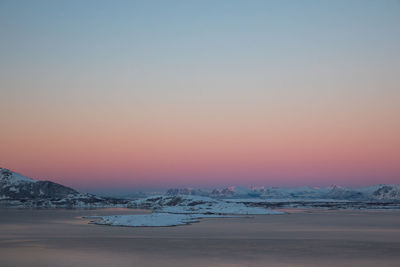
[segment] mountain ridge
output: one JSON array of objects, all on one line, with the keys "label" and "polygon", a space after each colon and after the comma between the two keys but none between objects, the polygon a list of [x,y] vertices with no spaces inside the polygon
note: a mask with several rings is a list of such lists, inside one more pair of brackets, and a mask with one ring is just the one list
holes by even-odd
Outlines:
[{"label": "mountain ridge", "polygon": [[100,197],[92,194],[81,193],[74,189],[54,182],[48,181],[36,180],[25,176],[5,168],[0,168],[0,199],[2,203],[8,206],[41,207],[90,207],[113,206],[127,203],[127,201],[120,199],[104,197]]},{"label": "mountain ridge", "polygon": [[289,198],[294,199],[329,199],[346,200],[369,201],[400,201],[400,185],[394,184],[389,185],[381,184],[358,188],[351,188],[335,185],[320,188],[316,187],[306,186],[290,188],[268,187],[264,186],[260,187],[252,187],[248,189],[241,187],[230,186],[222,189],[215,189],[207,191],[203,190],[195,189],[175,188],[167,190],[168,195],[200,195],[196,193],[201,191],[201,196],[207,196],[215,198],[253,198],[276,199],[285,199]]},{"label": "mountain ridge", "polygon": [[[381,184],[377,185],[359,188],[350,188],[334,185],[327,187],[318,187],[306,186],[291,188],[283,188],[263,186],[253,187],[248,188],[237,186],[231,186],[218,189],[208,190],[189,188],[173,188],[166,191],[164,196],[193,196],[208,197],[214,199],[252,199],[264,201],[280,201],[284,202],[288,200],[293,201],[319,201],[323,200],[346,201],[371,202],[400,202],[400,185],[390,185]],[[116,207],[124,207],[129,206],[133,199],[138,199],[150,196],[144,194],[139,197],[131,198],[102,197],[91,194],[81,193],[74,189],[54,182],[48,181],[36,180],[5,168],[0,168],[0,197],[1,203],[9,205],[20,205],[30,207]]]}]

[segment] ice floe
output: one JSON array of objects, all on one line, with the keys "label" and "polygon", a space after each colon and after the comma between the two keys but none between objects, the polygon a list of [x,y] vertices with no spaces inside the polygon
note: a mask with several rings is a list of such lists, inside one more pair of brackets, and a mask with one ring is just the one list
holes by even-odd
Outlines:
[{"label": "ice floe", "polygon": [[200,218],[243,217],[243,215],[262,215],[283,214],[283,212],[270,210],[263,207],[251,207],[247,206],[242,203],[231,203],[221,200],[212,199],[207,197],[191,196],[155,196],[133,201],[129,204],[133,208],[142,208],[151,209],[155,212],[151,214],[103,216],[89,217],[94,219],[93,223],[102,225],[125,226],[133,226],[137,227],[144,226],[172,226],[181,225],[198,222]]},{"label": "ice floe", "polygon": [[146,214],[124,215],[102,216],[97,216],[85,217],[87,218],[94,219],[91,223],[102,225],[118,226],[141,227],[152,227],[173,226],[184,225],[197,222],[202,218],[220,218],[235,217],[233,216],[219,215],[197,214],[182,214],[160,213],[154,213],[150,214]]}]

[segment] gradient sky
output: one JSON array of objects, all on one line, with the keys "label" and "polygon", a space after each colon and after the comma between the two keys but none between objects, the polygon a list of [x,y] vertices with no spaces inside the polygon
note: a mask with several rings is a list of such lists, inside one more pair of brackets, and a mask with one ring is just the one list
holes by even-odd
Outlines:
[{"label": "gradient sky", "polygon": [[351,186],[358,186],[382,183],[400,183],[400,1],[50,1],[0,1],[0,165],[35,178],[48,179],[83,190],[125,190],[189,186],[202,187],[237,185],[295,186],[300,185],[326,186],[333,183]]}]

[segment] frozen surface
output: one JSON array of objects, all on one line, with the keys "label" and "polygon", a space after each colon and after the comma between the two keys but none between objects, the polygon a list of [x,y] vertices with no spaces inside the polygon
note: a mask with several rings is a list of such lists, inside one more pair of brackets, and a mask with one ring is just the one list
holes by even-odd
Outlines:
[{"label": "frozen surface", "polygon": [[194,196],[156,196],[137,200],[130,203],[130,206],[136,208],[145,208],[154,210],[153,214],[103,216],[95,217],[94,223],[103,225],[124,226],[168,226],[183,225],[196,222],[201,218],[212,218],[229,217],[237,215],[275,214],[283,214],[283,212],[275,211],[261,207],[249,207],[241,203],[230,203],[222,200],[218,200],[206,197]]},{"label": "frozen surface", "polygon": [[94,219],[93,223],[103,225],[119,226],[142,227],[146,226],[151,227],[172,226],[183,225],[198,222],[200,218],[212,218],[229,217],[233,216],[216,215],[194,214],[181,214],[159,213],[153,213],[151,214],[125,215],[102,216],[98,216],[86,217],[87,218],[92,218]]},{"label": "frozen surface", "polygon": [[206,197],[194,196],[156,196],[137,200],[130,203],[131,207],[153,209],[155,212],[151,214],[103,216],[97,217],[93,217],[96,224],[119,226],[133,226],[137,227],[142,226],[170,226],[183,225],[196,222],[201,218],[216,218],[233,216],[237,215],[266,214],[283,214],[283,212],[274,211],[261,207],[249,207],[241,203],[231,203]]}]

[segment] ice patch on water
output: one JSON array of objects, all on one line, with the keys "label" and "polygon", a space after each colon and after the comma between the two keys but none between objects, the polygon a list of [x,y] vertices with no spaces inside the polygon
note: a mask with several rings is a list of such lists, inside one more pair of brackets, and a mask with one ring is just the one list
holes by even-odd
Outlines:
[{"label": "ice patch on water", "polygon": [[195,214],[181,214],[159,213],[154,213],[150,214],[124,215],[102,216],[97,216],[85,217],[88,218],[92,218],[94,219],[93,223],[101,225],[119,226],[142,227],[152,227],[173,226],[184,225],[197,222],[202,218],[220,218],[235,217],[233,216],[217,215]]}]

